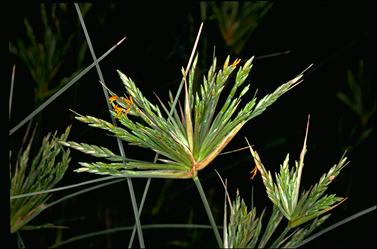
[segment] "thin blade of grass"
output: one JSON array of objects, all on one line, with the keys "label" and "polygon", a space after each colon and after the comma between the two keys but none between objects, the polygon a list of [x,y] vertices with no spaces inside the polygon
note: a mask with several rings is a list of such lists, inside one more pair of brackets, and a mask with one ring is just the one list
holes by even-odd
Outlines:
[{"label": "thin blade of grass", "polygon": [[262,237],[259,243],[258,248],[264,248],[272,235],[280,223],[281,219],[283,218],[283,214],[279,211],[279,209],[275,204],[273,207],[272,213],[269,220],[267,224],[267,228],[266,228]]},{"label": "thin blade of grass", "polygon": [[111,176],[107,176],[109,177],[104,177],[96,179],[78,183],[56,188],[54,188],[47,190],[34,192],[23,194],[12,196],[10,198],[11,200],[21,198],[28,197],[30,196],[43,194],[60,191],[72,188],[74,188],[89,184],[98,182],[103,181],[104,181],[112,179],[117,178],[119,177]]},{"label": "thin blade of grass", "polygon": [[10,88],[9,103],[9,121],[11,118],[11,109],[12,105],[13,93],[14,84],[15,72],[16,65],[13,65],[12,69],[11,82]]},{"label": "thin blade of grass", "polygon": [[201,198],[207,214],[211,224],[217,243],[220,248],[223,246],[223,243],[215,221],[206,196],[199,179],[197,176],[194,176],[193,179],[195,184],[197,188]]},{"label": "thin blade of grass", "polygon": [[[145,249],[145,245],[142,232],[141,227],[139,216],[138,207],[137,209],[136,199],[131,179],[127,178],[127,182],[131,198],[132,208],[133,206],[134,215],[136,222],[137,230],[139,239],[140,247]],[[80,20],[80,23],[83,29],[86,39],[89,48],[94,62],[96,61],[96,56],[92,45],[91,40],[87,31],[86,26],[84,21],[78,4],[74,3],[78,16]],[[103,84],[101,84],[104,93],[106,104],[107,102],[108,110],[112,109],[111,108],[110,104],[108,101],[109,97],[107,92],[104,86],[105,82],[100,68],[98,62],[95,64],[100,80]],[[117,141],[118,145],[121,155],[124,159],[125,155],[126,157],[125,152],[121,140],[117,137]],[[112,122],[116,127],[116,123],[114,117],[110,114],[112,121]]]},{"label": "thin blade of grass", "polygon": [[326,233],[338,227],[351,221],[375,210],[376,210],[377,206],[375,205],[374,205],[346,218],[328,227],[323,229],[319,232],[313,235],[312,235],[301,242],[297,245],[292,248],[297,248],[302,246],[313,240]]},{"label": "thin blade of grass", "polygon": [[69,82],[65,85],[53,95],[42,104],[38,107],[26,117],[16,125],[9,131],[9,136],[10,136],[20,128],[28,121],[30,120],[40,112],[58,97],[73,85],[92,68],[101,61],[109,54],[127,38],[125,37],[124,37],[100,57],[95,61],[83,70],[78,74]]},{"label": "thin blade of grass", "polygon": [[[80,240],[102,235],[109,234],[117,232],[125,231],[133,229],[133,226],[125,226],[123,227],[117,227],[109,229],[102,230],[85,234],[79,235],[60,242],[56,243],[49,247],[50,248],[54,248],[74,242]],[[144,229],[212,229],[211,225],[197,224],[145,224],[141,226]],[[223,226],[217,226],[220,230]]]}]

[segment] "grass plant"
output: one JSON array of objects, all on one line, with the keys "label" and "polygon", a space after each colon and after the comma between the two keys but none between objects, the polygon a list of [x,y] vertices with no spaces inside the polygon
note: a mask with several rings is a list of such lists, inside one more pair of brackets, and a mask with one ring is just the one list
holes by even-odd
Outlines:
[{"label": "grass plant", "polygon": [[[347,158],[343,155],[339,161],[331,167],[329,171],[323,175],[315,185],[311,186],[309,190],[301,190],[300,186],[304,163],[304,158],[307,151],[307,139],[309,124],[309,119],[303,146],[301,151],[299,160],[295,162],[294,167],[289,167],[289,153],[280,166],[280,172],[273,175],[264,166],[257,152],[249,145],[250,151],[256,165],[254,170],[252,171],[253,177],[259,172],[262,178],[268,196],[273,205],[271,214],[263,233],[262,233],[264,225],[262,221],[265,215],[265,208],[258,217],[256,207],[253,207],[249,212],[245,203],[238,192],[234,201],[232,203],[227,192],[230,209],[230,214],[229,223],[227,223],[226,211],[224,214],[224,248],[293,248],[297,246],[331,215],[327,213],[343,202],[345,198],[338,197],[334,194],[327,195],[324,194],[327,189],[329,184],[337,177],[342,169],[348,164]],[[282,226],[286,227],[283,229],[278,229]]]},{"label": "grass plant", "polygon": [[61,136],[57,136],[57,132],[47,134],[44,138],[38,152],[31,162],[30,157],[32,148],[33,136],[31,138],[27,146],[14,165],[10,167],[11,174],[11,186],[10,190],[11,198],[10,206],[11,214],[10,221],[11,233],[15,233],[26,225],[34,218],[48,207],[47,202],[52,195],[48,193],[42,193],[38,195],[19,197],[19,195],[51,189],[61,180],[70,162],[70,150],[63,147],[58,141],[66,141],[70,131],[70,125]]},{"label": "grass plant", "polygon": [[[150,102],[131,79],[118,70],[119,75],[125,87],[126,93],[120,97],[104,85],[110,94],[109,101],[112,107],[110,111],[112,115],[123,127],[92,116],[76,114],[76,119],[89,125],[110,132],[117,138],[125,141],[132,145],[150,149],[163,157],[153,162],[144,161],[116,154],[106,147],[71,141],[62,141],[62,144],[98,158],[104,158],[109,162],[80,162],[81,167],[74,171],[79,172],[88,172],[98,174],[125,177],[193,179],[198,189],[218,243],[220,247],[222,242],[207,200],[196,173],[211,163],[244,125],[248,121],[262,113],[269,106],[274,103],[277,99],[302,81],[304,71],[290,81],[281,85],[272,93],[265,96],[259,100],[254,96],[251,101],[247,102],[241,110],[237,110],[243,96],[248,92],[250,84],[244,85],[252,66],[253,57],[249,58],[243,65],[239,67],[232,85],[230,78],[241,60],[236,58],[231,64],[229,55],[220,69],[217,69],[217,59],[214,55],[212,64],[199,89],[194,89],[194,82],[196,66],[198,61],[198,54],[194,55],[201,31],[201,25],[187,67],[181,69],[182,75],[182,81],[179,89],[184,88],[184,101],[176,108],[179,92],[174,99],[172,93],[169,93],[169,101],[166,105],[157,97],[161,107]],[[230,92],[221,107],[218,106],[221,94],[226,87],[230,88]]]},{"label": "grass plant", "polygon": [[[30,158],[34,149],[32,136],[25,150],[21,152],[15,164],[10,166],[11,175],[10,199],[11,215],[10,220],[11,232],[17,234],[19,248],[24,246],[19,230],[64,227],[48,224],[30,225],[31,221],[44,210],[75,196],[122,181],[127,181],[136,225],[115,227],[108,229],[79,235],[55,242],[51,247],[57,247],[83,239],[105,234],[132,230],[128,248],[132,247],[135,234],[137,234],[140,248],[146,247],[142,229],[174,229],[181,228],[212,229],[218,246],[228,248],[256,248],[299,247],[321,234],[362,215],[375,210],[374,206],[312,235],[315,230],[330,216],[329,212],[346,199],[325,192],[348,162],[345,155],[308,190],[302,190],[301,179],[306,151],[308,126],[299,160],[290,168],[289,153],[281,164],[279,173],[272,174],[263,164],[257,152],[248,145],[256,166],[252,172],[254,176],[260,174],[272,205],[270,212],[265,208],[261,213],[253,206],[250,211],[238,192],[232,202],[226,189],[223,226],[219,226],[215,219],[200,180],[199,171],[211,166],[216,158],[248,122],[261,114],[282,96],[303,81],[304,74],[309,67],[265,96],[257,97],[257,90],[250,95],[250,73],[256,57],[232,58],[229,54],[220,64],[214,52],[209,70],[201,76],[202,69],[197,65],[201,58],[197,48],[203,24],[201,25],[186,67],[181,68],[182,78],[175,95],[170,90],[165,98],[156,95],[155,101],[145,98],[145,92],[126,73],[116,70],[124,87],[124,92],[116,93],[107,87],[99,63],[122,42],[124,38],[104,54],[97,58],[83,16],[90,6],[74,4],[87,42],[80,49],[78,60],[80,65],[88,45],[94,62],[79,73],[80,69],[70,76],[65,78],[53,88],[49,87],[58,70],[71,42],[72,35],[65,44],[61,44],[61,33],[53,33],[45,11],[42,7],[42,20],[45,31],[43,41],[37,42],[34,31],[26,19],[25,24],[30,44],[21,40],[10,46],[10,50],[19,55],[29,69],[39,92],[35,97],[38,107],[10,130],[9,135],[13,134],[73,85],[92,68],[96,68],[110,115],[111,121],[73,111],[77,120],[92,127],[101,129],[115,138],[119,149],[119,154],[102,145],[67,140],[71,125],[59,137],[56,132],[45,137],[36,155],[30,164]],[[211,225],[203,224],[141,224],[140,220],[150,184],[152,178],[179,179],[192,179],[200,195],[201,200]],[[221,33],[234,54],[239,54],[244,46],[249,34],[256,27],[247,17],[254,7],[261,12],[254,18],[261,20],[272,4],[263,2],[234,12],[240,5],[236,3],[225,3],[219,7],[211,5],[219,24]],[[78,173],[86,172],[106,177],[61,187],[55,187],[66,171],[70,160],[70,149],[77,150],[98,159],[79,162]],[[375,113],[375,103],[368,109],[353,74],[348,72],[348,82],[354,96],[339,92],[337,97],[359,116],[363,124],[369,123]],[[142,160],[127,154],[123,143],[156,152],[153,161]],[[66,190],[103,181],[107,181],[64,196],[57,200],[49,202],[53,192]],[[138,206],[131,178],[148,178]],[[11,114],[15,66],[12,75],[9,105],[9,119]],[[368,137],[373,129],[366,130],[362,138]],[[58,22],[54,13],[54,5],[52,19],[56,26]],[[223,231],[222,237],[218,229]]]}]

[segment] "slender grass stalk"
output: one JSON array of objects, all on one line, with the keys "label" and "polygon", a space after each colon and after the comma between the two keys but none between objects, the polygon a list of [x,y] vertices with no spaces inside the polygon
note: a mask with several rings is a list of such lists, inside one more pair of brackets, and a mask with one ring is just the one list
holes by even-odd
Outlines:
[{"label": "slender grass stalk", "polygon": [[[132,230],[134,226],[126,226],[122,227],[119,227],[108,229],[98,231],[80,235],[72,237],[68,239],[52,245],[48,248],[55,248],[71,243],[81,240],[94,237],[97,236],[108,234],[125,231]],[[211,229],[212,227],[211,225],[197,224],[143,224],[142,227],[144,230],[149,229]],[[218,229],[222,229],[223,227],[218,225]]]},{"label": "slender grass stalk", "polygon": [[215,221],[206,196],[199,179],[198,176],[194,176],[196,177],[193,177],[194,182],[197,188],[199,193],[205,209],[211,224],[217,242],[219,247],[221,248],[223,245],[223,243]]},{"label": "slender grass stalk", "polygon": [[48,224],[38,225],[27,225],[23,227],[24,232],[26,230],[31,230],[48,229],[54,229],[58,228],[59,229],[67,229],[70,227],[66,226],[57,225],[46,223]]},{"label": "slender grass stalk", "polygon": [[277,56],[285,55],[291,53],[291,51],[289,50],[285,50],[287,51],[279,52],[278,52],[267,54],[262,55],[258,56],[255,57],[255,60],[264,59],[265,59]]},{"label": "slender grass stalk", "polygon": [[336,228],[353,220],[367,214],[368,213],[376,210],[377,206],[375,205],[374,205],[348,217],[326,228],[325,228],[318,232],[314,234],[302,241],[298,244],[293,247],[294,248],[298,248],[321,236],[322,235]]},{"label": "slender grass stalk", "polygon": [[41,191],[27,193],[25,194],[15,195],[10,197],[11,200],[15,199],[28,197],[30,196],[37,195],[54,192],[65,190],[85,185],[102,181],[110,180],[111,179],[118,178],[120,177],[109,176],[108,177],[104,177],[96,179],[78,183],[79,184],[73,184],[61,187],[55,188],[50,189]]},{"label": "slender grass stalk", "polygon": [[13,93],[14,84],[15,74],[16,65],[13,65],[12,69],[11,82],[10,88],[9,103],[9,121],[11,118],[11,109],[12,105]]},{"label": "slender grass stalk", "polygon": [[[225,185],[224,202],[224,209],[223,226],[223,247],[225,248],[229,248],[228,237],[228,228],[227,223],[228,225],[227,218],[227,198],[226,183],[223,185]],[[216,172],[217,174],[217,171]]]},{"label": "slender grass stalk", "polygon": [[73,85],[92,68],[98,63],[101,61],[109,54],[127,38],[125,37],[124,37],[100,57],[97,60],[92,63],[78,74],[69,82],[65,85],[53,95],[49,98],[42,104],[38,107],[21,121],[16,125],[9,131],[9,135],[11,135],[24,125],[24,124],[30,120],[40,112],[59,96],[67,90]]},{"label": "slender grass stalk", "polygon": [[22,238],[18,230],[17,235],[17,247],[20,248],[26,248],[26,247]]},{"label": "slender grass stalk", "polygon": [[[139,219],[142,212],[146,198],[150,185],[151,181],[151,178],[148,178],[145,186],[144,189],[140,204],[138,208],[139,214],[138,212]],[[135,226],[134,224],[131,235],[128,246],[128,248],[131,248],[134,240],[134,235],[135,237],[137,227],[135,222]]]},{"label": "slender grass stalk", "polygon": [[264,233],[259,243],[258,247],[261,248],[265,248],[266,245],[280,223],[281,219],[283,218],[283,214],[280,212],[278,207],[277,206],[273,206],[272,214],[271,215]]},{"label": "slender grass stalk", "polygon": [[[33,123],[33,119],[31,119],[28,123],[27,128],[26,126],[26,130],[22,139],[22,140],[19,150],[17,154],[17,158],[20,158],[22,152],[27,140],[29,134]],[[36,129],[38,125],[38,123],[36,124],[34,129]]]},{"label": "slender grass stalk", "polygon": [[278,248],[281,244],[283,240],[284,240],[286,235],[291,229],[288,225],[287,225],[283,231],[279,236],[279,237],[274,240],[274,242],[269,246],[272,248]]},{"label": "slender grass stalk", "polygon": [[125,180],[123,179],[119,179],[115,180],[97,185],[87,188],[84,189],[65,196],[55,201],[50,203],[45,206],[45,209],[49,208],[61,202],[73,197],[86,193],[90,191],[98,189],[109,185],[123,181]]},{"label": "slender grass stalk", "polygon": [[[142,232],[141,227],[137,205],[134,191],[132,181],[130,178],[127,178],[127,182],[131,198],[131,201],[134,213],[140,246],[141,248],[145,248],[145,245]],[[74,3],[77,13],[87,41],[93,60],[93,62],[97,60],[91,41],[91,40],[84,21],[78,4]],[[102,86],[106,102],[108,106],[108,110],[110,110],[110,103],[107,101],[109,98],[108,94],[104,86],[105,82],[99,65],[97,62],[95,65],[101,82],[103,83]],[[126,157],[124,148],[122,143],[120,139],[116,137],[119,149],[122,157],[124,158]],[[113,124],[116,128],[116,122],[113,116],[110,114]]]}]

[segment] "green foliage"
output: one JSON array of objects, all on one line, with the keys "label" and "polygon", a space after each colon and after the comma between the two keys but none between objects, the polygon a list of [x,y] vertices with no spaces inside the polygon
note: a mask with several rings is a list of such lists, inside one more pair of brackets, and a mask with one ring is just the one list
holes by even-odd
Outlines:
[{"label": "green foliage", "polygon": [[[80,71],[87,47],[87,43],[82,43],[79,49],[77,59],[77,69],[70,77],[66,77],[60,80],[58,84],[55,83],[57,74],[61,68],[63,62],[72,46],[72,41],[76,33],[72,33],[68,36],[62,33],[62,28],[57,13],[57,9],[64,12],[67,4],[51,4],[51,13],[48,12],[45,4],[41,4],[41,16],[43,25],[42,30],[43,37],[39,38],[39,33],[30,24],[26,17],[24,20],[28,40],[25,41],[20,38],[13,42],[9,42],[9,51],[19,56],[26,65],[32,77],[36,84],[35,89],[35,103],[37,107],[47,98],[56,92]],[[90,4],[83,4],[84,13],[89,10]]]},{"label": "green foliage", "polygon": [[[167,106],[159,99],[162,110],[156,105],[151,103],[136,86],[134,82],[122,72],[118,71],[127,93],[124,97],[119,97],[109,90],[112,95],[110,101],[114,110],[111,110],[112,115],[119,120],[123,127],[118,127],[104,120],[94,117],[77,114],[76,119],[91,126],[108,131],[130,144],[150,149],[163,156],[155,163],[120,157],[104,148],[96,155],[95,149],[101,148],[73,142],[62,143],[85,153],[112,159],[118,162],[110,163],[96,162],[92,163],[80,162],[82,167],[75,171],[81,172],[86,171],[98,174],[106,174],[130,177],[192,178],[212,161],[233,138],[246,122],[259,115],[283,94],[301,82],[303,74],[302,73],[290,81],[280,86],[272,93],[263,97],[258,102],[256,97],[246,103],[241,110],[237,110],[242,98],[249,90],[250,84],[244,85],[252,66],[253,57],[247,60],[243,66],[239,67],[232,85],[230,78],[240,61],[236,59],[233,63],[229,63],[230,57],[228,56],[223,65],[222,69],[217,70],[217,60],[215,56],[212,64],[199,89],[194,91],[193,83],[198,56],[197,54],[188,75],[183,71],[183,80],[185,88],[185,94],[184,105],[179,108],[173,108],[173,98],[171,92],[168,105],[173,111],[169,112]],[[220,96],[226,87],[230,87],[230,91],[221,107],[218,107]]]},{"label": "green foliage", "polygon": [[48,190],[52,188],[62,179],[70,161],[70,150],[64,150],[59,141],[66,141],[70,131],[70,126],[68,126],[65,131],[59,138],[56,131],[52,136],[50,132],[44,137],[39,151],[30,164],[29,160],[33,140],[33,136],[26,148],[11,169],[11,187],[10,191],[11,199],[10,207],[11,213],[10,221],[11,225],[11,233],[18,231],[44,210],[46,209],[46,202],[52,196],[47,193],[43,193],[25,197],[16,198],[17,195]]},{"label": "green foliage", "polygon": [[[260,172],[265,186],[267,195],[274,205],[263,236],[259,238],[262,228],[262,219],[264,215],[264,210],[258,218],[255,207],[247,212],[247,206],[240,197],[238,192],[235,200],[230,207],[230,220],[228,225],[225,217],[224,222],[224,247],[229,248],[263,248],[267,245],[272,248],[285,247],[291,248],[296,246],[302,241],[328,218],[330,214],[323,215],[345,200],[333,194],[329,195],[323,195],[329,185],[346,165],[347,158],[343,156],[338,163],[331,167],[309,191],[303,191],[299,196],[299,190],[304,156],[306,152],[306,136],[304,146],[301,152],[299,162],[296,161],[294,168],[289,169],[289,157],[288,154],[280,168],[280,172],[275,175],[275,182],[270,172],[265,169],[256,151],[249,147],[258,171]],[[281,232],[279,236],[272,237],[273,233],[276,232],[279,225],[284,216],[288,221],[286,228]],[[306,226],[302,224],[309,222]]]},{"label": "green foliage", "polygon": [[359,61],[357,73],[352,72],[351,70],[347,70],[347,86],[349,91],[348,96],[346,92],[339,91],[337,94],[337,98],[343,102],[346,106],[360,118],[362,125],[366,125],[371,117],[375,114],[376,110],[376,100],[373,96],[371,81],[366,72],[365,69],[364,61]]},{"label": "green foliage", "polygon": [[253,1],[249,2],[227,1],[217,3],[213,2],[204,3],[203,5],[208,4],[210,8],[212,15],[211,17],[216,19],[222,36],[226,45],[230,48],[232,53],[236,55],[240,54],[243,48],[250,37],[273,5],[273,2],[267,1]]},{"label": "green foliage", "polygon": [[243,200],[240,197],[238,191],[237,193],[236,199],[230,207],[231,207],[230,219],[227,233],[228,239],[226,248],[254,248],[257,242],[259,235],[261,231],[262,223],[261,223],[264,211],[258,219],[256,212],[256,208],[252,208],[252,210],[248,212],[247,207]]},{"label": "green foliage", "polygon": [[[303,73],[279,87],[274,91],[259,100],[255,97],[241,106],[241,98],[248,92],[250,85],[245,84],[252,66],[252,57],[236,70],[240,60],[230,63],[230,56],[225,60],[222,69],[218,70],[216,57],[213,58],[212,65],[197,90],[193,80],[202,78],[196,77],[198,54],[190,71],[182,70],[185,90],[183,104],[177,108],[172,94],[169,93],[170,101],[165,105],[159,98],[160,106],[156,105],[146,99],[133,81],[119,70],[118,72],[127,92],[122,98],[108,90],[113,95],[110,99],[112,107],[111,114],[118,120],[122,128],[96,117],[77,114],[76,119],[89,125],[109,132],[130,144],[153,150],[162,156],[158,163],[139,160],[121,156],[102,146],[66,141],[70,128],[59,138],[50,134],[46,136],[39,151],[30,166],[28,161],[33,138],[18,160],[11,175],[11,218],[12,234],[22,229],[51,227],[50,224],[30,227],[24,226],[48,207],[46,203],[51,196],[43,190],[49,190],[60,181],[69,164],[69,150],[62,152],[61,144],[107,161],[90,163],[80,162],[81,167],[75,171],[126,177],[194,178],[213,229],[217,227],[197,175],[198,171],[209,165],[248,121],[260,114],[282,95],[301,82]],[[224,222],[224,248],[283,247],[295,247],[329,217],[327,213],[345,199],[332,195],[324,195],[328,186],[346,165],[347,158],[343,157],[309,190],[300,193],[300,184],[306,147],[306,137],[304,147],[294,168],[289,168],[289,154],[274,177],[264,167],[257,153],[250,147],[251,152],[263,179],[267,193],[273,204],[272,212],[264,230],[262,220],[266,215],[264,210],[258,217],[256,208],[249,210],[237,191],[236,200],[230,205],[230,223]],[[54,81],[72,42],[74,34],[68,36],[68,41],[63,39],[55,13],[56,7],[67,8],[63,5],[53,5],[51,13],[55,26],[51,28],[47,16],[45,6],[41,6],[44,31],[43,41],[37,41],[36,35],[30,24],[25,20],[30,46],[25,41],[19,40],[9,45],[11,52],[17,53],[26,64],[37,84],[36,91],[36,104],[40,103],[56,91],[77,73],[62,80],[53,89],[50,84]],[[260,1],[247,3],[231,2],[210,5],[219,24],[220,29],[226,43],[234,54],[239,54],[250,36],[273,3]],[[375,100],[372,109],[366,108],[365,100],[353,74],[349,71],[348,82],[353,95],[338,94],[339,99],[358,115],[364,126],[375,113]],[[78,53],[78,66],[82,63],[86,50],[86,44],[82,44]],[[287,220],[287,226],[279,235],[275,236],[284,216]],[[219,103],[221,95],[225,88],[229,89],[223,103]],[[133,206],[137,218],[141,215],[144,198],[139,211]],[[366,130],[360,138],[370,135],[372,128]],[[40,195],[22,196],[41,191]],[[108,233],[122,229],[113,228],[107,230]],[[83,4],[83,8],[85,13],[90,5]],[[222,242],[215,231],[217,242]],[[56,163],[61,151],[61,160]],[[64,199],[72,197],[68,194]]]},{"label": "green foliage", "polygon": [[284,216],[289,220],[289,226],[293,228],[299,225],[315,218],[330,210],[342,201],[344,199],[333,195],[323,195],[327,188],[327,187],[345,166],[346,164],[347,158],[343,156],[338,163],[331,168],[328,173],[323,175],[320,179],[318,183],[313,186],[309,191],[303,191],[300,196],[300,185],[302,172],[304,164],[304,158],[306,151],[306,136],[300,156],[300,160],[295,162],[295,167],[289,169],[289,153],[286,157],[280,168],[280,172],[275,175],[275,181],[274,181],[270,172],[266,170],[261,161],[257,152],[250,147],[251,152],[255,162],[257,170],[260,172],[269,198],[279,209]]},{"label": "green foliage", "polygon": [[336,96],[353,114],[357,116],[359,122],[348,127],[343,127],[351,124],[347,120],[342,121],[346,124],[341,124],[340,131],[347,130],[346,134],[340,134],[340,140],[348,139],[343,143],[347,145],[347,149],[350,149],[350,143],[353,147],[357,146],[369,137],[375,128],[371,123],[372,117],[375,116],[377,104],[376,99],[375,89],[373,89],[373,82],[366,68],[364,61],[359,61],[357,71],[347,70],[347,89],[344,91],[339,91]]}]

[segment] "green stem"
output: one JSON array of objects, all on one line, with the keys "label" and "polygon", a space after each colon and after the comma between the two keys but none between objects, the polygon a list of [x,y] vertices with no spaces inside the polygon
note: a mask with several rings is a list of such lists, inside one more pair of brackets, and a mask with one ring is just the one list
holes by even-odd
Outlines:
[{"label": "green stem", "polygon": [[112,47],[106,52],[78,74],[71,80],[58,91],[48,99],[39,106],[32,112],[9,131],[9,136],[10,136],[24,125],[30,120],[33,118],[59,96],[67,90],[73,85],[78,82],[79,79],[83,76],[98,63],[101,61],[109,54],[119,45],[125,40],[125,37]]},{"label": "green stem", "polygon": [[26,248],[26,247],[21,236],[19,232],[17,232],[17,242],[18,248]]},{"label": "green stem", "polygon": [[287,225],[285,229],[280,235],[274,242],[270,247],[271,248],[276,248],[280,246],[280,244],[284,238],[287,233],[292,229]]},{"label": "green stem", "polygon": [[[61,247],[61,246],[81,240],[95,237],[96,236],[100,236],[102,235],[125,231],[132,230],[134,226],[123,226],[121,227],[116,227],[109,229],[102,230],[94,232],[83,234],[76,236],[70,238],[63,241],[61,241],[50,246],[49,248],[54,248]],[[200,224],[143,224],[142,227],[144,230],[149,229],[190,229],[188,228],[195,229],[211,229],[212,227],[208,225]],[[223,228],[220,225],[219,228]]]},{"label": "green stem", "polygon": [[193,179],[196,186],[198,190],[204,206],[211,224],[212,228],[214,233],[219,247],[221,248],[223,244],[222,240],[215,221],[206,196],[199,179],[197,176],[194,176]]},{"label": "green stem", "polygon": [[34,192],[23,194],[15,195],[10,197],[10,200],[28,197],[41,194],[45,194],[47,193],[60,191],[85,185],[93,183],[107,180],[112,179],[118,178],[120,177],[110,176],[108,177],[104,177],[96,179],[83,182],[75,184],[71,184],[66,186],[54,188],[46,190]]},{"label": "green stem", "polygon": [[[138,216],[140,218],[145,201],[149,188],[151,180],[151,178],[148,178],[147,181],[146,186],[145,186],[141,202],[139,207],[139,211]],[[132,232],[128,247],[129,248],[133,247],[132,246],[136,231],[137,227],[137,225],[135,224],[132,230]]]},{"label": "green stem", "polygon": [[280,212],[278,207],[274,205],[272,213],[268,222],[267,228],[266,228],[262,238],[259,243],[258,248],[265,248],[265,246],[280,223],[281,219],[283,218],[283,214]]},{"label": "green stem", "polygon": [[53,206],[63,201],[85,193],[90,191],[104,187],[121,181],[124,181],[124,178],[119,178],[121,179],[118,179],[104,183],[87,188],[84,189],[65,196],[59,199],[44,206],[44,210]]},{"label": "green stem", "polygon": [[326,228],[325,228],[313,235],[312,235],[299,243],[299,244],[293,247],[293,248],[297,248],[302,246],[309,242],[326,233],[336,228],[337,227],[345,224],[356,218],[358,218],[364,215],[377,209],[377,206],[375,205],[374,205],[357,213],[346,218]]},{"label": "green stem", "polygon": [[140,248],[145,248],[145,247],[141,225],[139,217],[140,217],[140,214],[138,210],[135,196],[133,186],[131,179],[132,178],[127,178],[127,182],[130,194],[132,206],[133,208],[136,225],[139,240]]},{"label": "green stem", "polygon": [[[138,234],[139,242],[141,248],[145,248],[144,240],[139,217],[140,216],[137,205],[134,191],[132,181],[130,178],[127,178],[127,182],[131,199],[134,215],[135,220]],[[97,60],[89,35],[78,4],[74,3],[84,34],[86,38],[87,43],[93,59],[93,62]],[[97,71],[97,73],[100,79],[100,82],[103,82],[102,87],[107,105],[109,111],[110,109],[110,104],[108,100],[109,98],[108,94],[104,86],[105,82],[100,67],[98,63],[95,64]],[[126,157],[123,145],[119,138],[117,136],[117,141],[120,152],[122,157],[124,158]],[[114,126],[117,126],[114,117],[110,114],[111,119]]]},{"label": "green stem", "polygon": [[14,82],[15,74],[15,69],[16,65],[14,64],[12,69],[11,84],[10,88],[9,103],[9,122],[11,118],[11,110],[13,95]]}]

